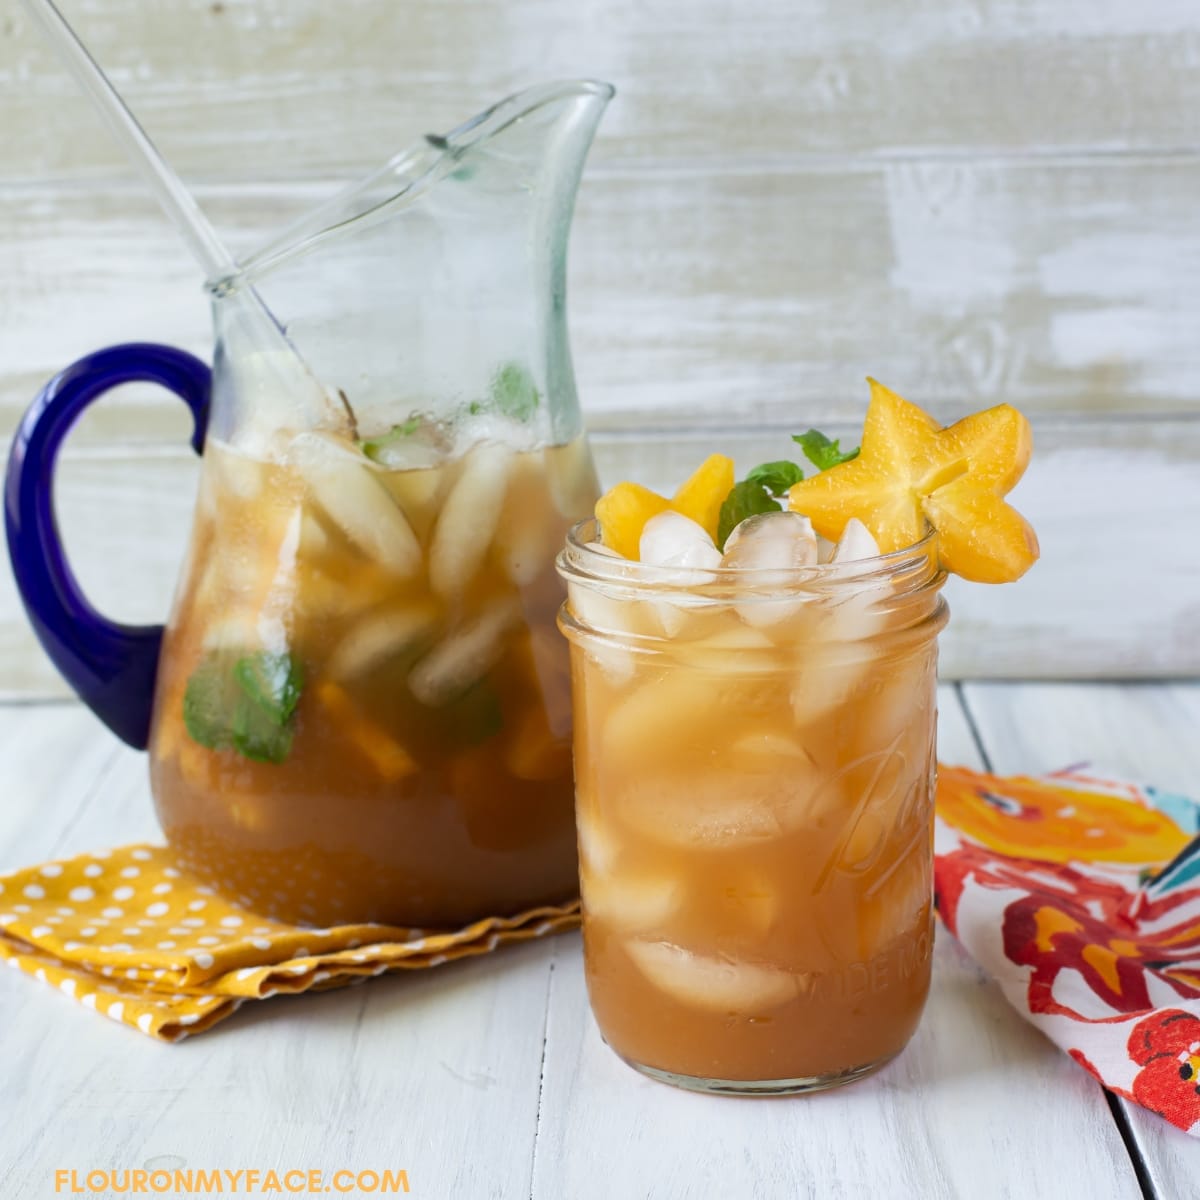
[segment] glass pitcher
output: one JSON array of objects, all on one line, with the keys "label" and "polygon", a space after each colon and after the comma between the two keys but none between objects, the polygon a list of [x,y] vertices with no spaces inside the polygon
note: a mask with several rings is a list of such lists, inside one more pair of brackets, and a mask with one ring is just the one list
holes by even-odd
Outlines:
[{"label": "glass pitcher", "polygon": [[[168,346],[130,345],[103,350],[69,367],[39,394],[14,439],[5,491],[10,553],[24,603],[44,648],[84,700],[127,743],[149,749],[153,798],[164,832],[186,865],[220,891],[274,918],[320,925],[361,920],[435,928],[568,899],[577,893],[567,650],[554,625],[562,595],[553,562],[568,527],[591,511],[598,489],[577,402],[565,320],[565,247],[582,163],[612,89],[603,83],[549,84],[507,99],[443,137],[431,136],[255,253],[234,276],[210,282],[216,341],[213,367]],[[60,443],[79,412],[110,387],[133,380],[158,382],[189,404],[203,461],[192,536],[168,627],[125,627],[102,618],[85,600],[63,557],[53,512],[52,471]]]}]

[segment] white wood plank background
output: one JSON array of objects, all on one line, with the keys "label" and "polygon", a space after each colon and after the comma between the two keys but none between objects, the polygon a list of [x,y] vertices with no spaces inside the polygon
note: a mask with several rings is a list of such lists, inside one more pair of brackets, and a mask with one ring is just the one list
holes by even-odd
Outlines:
[{"label": "white wood plank background", "polygon": [[[388,152],[415,128],[442,129],[535,77],[589,75],[612,79],[627,98],[603,133],[602,155],[612,160],[945,153],[1123,153],[1133,150],[1193,150],[1200,144],[1192,117],[1200,100],[1200,30],[1191,0],[911,0],[902,7],[887,0],[758,0],[751,9],[723,0],[578,0],[570,5],[544,0],[356,0],[335,7],[313,0],[64,0],[62,5],[176,162],[192,175],[243,174],[248,163],[271,178],[294,177],[312,163],[353,169]],[[89,125],[85,110],[18,8],[10,6],[0,28],[7,50],[0,68],[4,127],[12,131],[7,175],[103,174],[124,168],[119,156]]]},{"label": "white wood plank background", "polygon": [[[626,1068],[603,1046],[587,1011],[577,936],[570,935],[459,964],[337,992],[248,1006],[217,1031],[173,1047],[158,1046],[9,971],[0,976],[0,1054],[7,1065],[0,1095],[0,1171],[6,1200],[41,1200],[55,1167],[224,1166],[405,1167],[416,1195],[581,1200],[618,1195],[672,1200],[716,1194],[768,1200],[878,1196],[987,1200],[1133,1200],[1143,1194],[1123,1136],[1098,1086],[1008,1008],[998,991],[943,931],[936,943],[934,989],[921,1029],[905,1054],[882,1074],[846,1090],[798,1101],[743,1101],[695,1096],[652,1083]],[[0,871],[46,857],[154,836],[143,758],[120,747],[76,704],[0,705]],[[1145,756],[1127,760],[1167,786],[1184,786],[1200,774],[1195,740],[1178,737],[1200,717],[1197,689],[1144,686],[971,685],[966,692],[984,756],[1023,771],[1105,751],[1110,762],[1145,731]],[[1151,1200],[1180,1200],[1194,1194],[1200,1144],[1132,1111],[1130,1139],[1145,1159]],[[941,688],[940,757],[975,766],[983,761],[953,687]]]},{"label": "white wood plank background", "polygon": [[[1200,216],[1200,142],[1193,117],[1200,99],[1200,11],[1191,0],[917,0],[913,3],[764,0],[749,10],[722,0],[553,4],[546,0],[361,0],[333,7],[310,0],[64,0],[63,6],[234,247],[242,250],[423,131],[448,127],[507,92],[548,76],[594,75],[617,83],[580,195],[571,262],[571,317],[580,390],[606,474],[672,484],[699,453],[725,443],[743,458],[778,457],[786,433],[813,424],[843,430],[861,418],[869,371],[950,419],[971,408],[1012,399],[1035,418],[1038,458],[1017,498],[1043,534],[1044,562],[1016,589],[957,588],[943,662],[948,678],[1200,674],[1200,558],[1192,548],[1200,500]],[[0,19],[0,447],[38,385],[75,356],[115,340],[161,340],[209,353],[208,316],[195,268],[19,7]],[[144,617],[161,617],[181,550],[190,478],[178,406],[142,389],[113,395],[78,431],[76,477],[63,482],[64,504],[82,508],[80,568],[102,600],[132,577]],[[0,587],[0,695],[62,694],[4,582]]]},{"label": "white wood plank background", "polygon": [[[1200,228],[1193,200],[1200,191],[1200,159],[852,161],[840,166],[591,166],[580,193],[571,254],[571,328],[581,394],[593,425],[603,429],[729,428],[730,416],[764,426],[858,418],[865,404],[864,375],[874,374],[932,407],[947,422],[971,408],[1008,399],[1035,414],[1171,416],[1199,414],[1200,349],[1191,334],[1200,322]],[[7,430],[42,382],[76,356],[115,340],[165,340],[210,355],[210,319],[196,270],[153,202],[134,183],[83,180],[0,186],[0,416]],[[233,247],[247,251],[354,174],[295,183],[201,185],[199,197]],[[167,431],[155,406],[111,403],[98,431],[143,441]]]}]

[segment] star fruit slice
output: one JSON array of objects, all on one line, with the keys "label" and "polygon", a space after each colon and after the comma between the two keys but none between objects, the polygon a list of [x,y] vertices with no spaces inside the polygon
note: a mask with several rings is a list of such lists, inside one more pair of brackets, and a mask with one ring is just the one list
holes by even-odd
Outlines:
[{"label": "star fruit slice", "polygon": [[1032,440],[1027,419],[1011,405],[1003,404],[969,416],[944,429],[925,412],[873,380],[859,456],[799,482],[789,490],[789,508],[808,516],[819,535],[836,541],[851,517],[861,519],[886,554],[917,542],[931,525],[936,532],[939,558],[944,568],[971,581],[996,583],[1017,580],[1040,554],[1036,535],[1026,520],[1002,499],[1023,475],[1031,454]]},{"label": "star fruit slice", "polygon": [[653,517],[670,509],[698,522],[715,540],[721,506],[734,484],[734,462],[726,456],[714,453],[683,483],[670,500],[640,485],[629,482],[618,483],[596,502],[595,515],[600,525],[603,544],[630,560],[638,560],[640,539],[645,524]]}]

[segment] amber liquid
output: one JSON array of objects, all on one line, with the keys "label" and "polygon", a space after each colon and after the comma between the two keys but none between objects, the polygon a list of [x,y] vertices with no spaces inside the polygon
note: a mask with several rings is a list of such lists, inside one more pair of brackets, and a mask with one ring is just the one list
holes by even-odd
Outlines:
[{"label": "amber liquid", "polygon": [[[888,1060],[905,1045],[918,1023],[929,985],[932,934],[932,834],[936,666],[931,633],[896,643],[826,645],[829,625],[804,614],[766,629],[749,628],[727,607],[714,613],[677,611],[651,653],[628,653],[636,639],[573,637],[578,807],[587,981],[595,1019],[609,1044],[631,1063],[697,1081],[817,1086]],[[631,617],[628,602],[618,617],[633,634],[655,637],[656,609],[645,604]]]},{"label": "amber liquid", "polygon": [[[594,503],[597,481],[581,439],[569,445],[519,453],[488,444],[428,470],[387,471],[346,447],[313,470],[311,460],[257,461],[210,442],[190,558],[164,644],[150,748],[153,791],[162,828],[188,865],[219,890],[260,913],[316,925],[366,921],[441,928],[571,898],[577,891],[567,650],[553,623],[563,592],[552,563],[567,528]],[[258,648],[286,652],[303,674],[284,761],[256,761],[228,746],[205,747],[190,732],[183,713],[189,681],[204,662]],[[417,552],[397,553],[395,508],[408,524]]]}]

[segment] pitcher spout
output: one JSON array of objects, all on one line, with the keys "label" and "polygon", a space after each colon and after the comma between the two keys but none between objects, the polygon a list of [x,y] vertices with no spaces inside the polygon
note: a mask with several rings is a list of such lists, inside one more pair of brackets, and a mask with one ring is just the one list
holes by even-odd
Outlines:
[{"label": "pitcher spout", "polygon": [[[210,284],[218,333],[219,363],[214,429],[219,438],[258,426],[265,437],[280,426],[330,424],[349,412],[358,437],[384,433],[412,419],[438,424],[455,445],[484,433],[485,418],[516,412],[522,422],[521,439],[548,445],[569,441],[581,428],[566,328],[566,250],[576,193],[595,130],[614,89],[603,82],[577,81],[546,84],[509,97],[443,135],[429,135],[358,184],[323,204],[246,260],[236,274]],[[268,310],[326,399],[290,423],[284,394],[302,389],[279,380],[274,358],[262,351],[261,329],[245,301],[250,292]]]},{"label": "pitcher spout", "polygon": [[218,297],[237,290],[293,255],[303,254],[328,239],[344,234],[350,225],[368,218],[389,216],[398,208],[416,203],[445,178],[469,179],[474,172],[473,159],[489,158],[493,164],[505,164],[513,182],[527,187],[548,186],[567,206],[572,206],[582,169],[601,117],[616,91],[611,84],[593,79],[545,83],[510,95],[444,134],[427,134],[422,141],[399,152],[370,176],[344,190],[280,232],[246,259],[234,275],[211,281],[208,289]]}]

